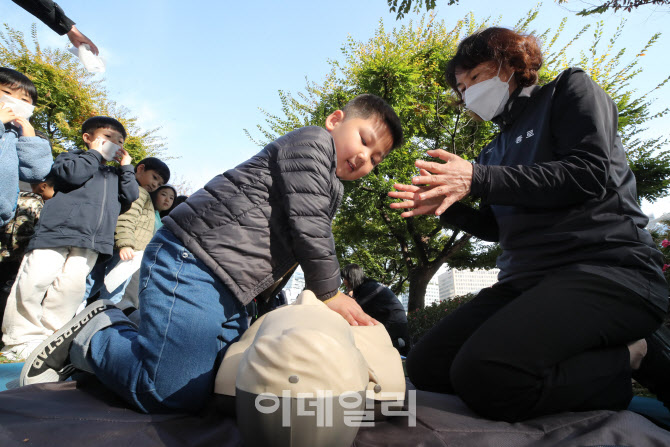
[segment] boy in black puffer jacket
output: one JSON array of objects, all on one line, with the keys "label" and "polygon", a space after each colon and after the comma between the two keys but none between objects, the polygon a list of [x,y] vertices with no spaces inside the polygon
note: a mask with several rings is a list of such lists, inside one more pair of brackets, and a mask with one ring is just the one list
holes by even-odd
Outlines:
[{"label": "boy in black puffer jacket", "polygon": [[127,134],[121,123],[110,117],[92,117],[82,125],[83,139],[89,151],[73,150],[59,155],[52,167],[51,174],[54,178],[55,196],[46,203],[41,213],[41,217],[7,301],[2,327],[5,357],[17,360],[27,357],[33,349],[72,318],[85,293],[85,282],[99,255],[111,255],[114,241],[114,229],[122,206],[128,206],[138,198],[139,193],[130,155],[120,147],[113,158],[120,163],[120,167],[107,166],[100,149],[104,140],[122,146]]},{"label": "boy in black puffer jacket", "polygon": [[104,300],[91,305],[37,349],[26,362],[19,382],[26,384],[62,379],[70,375],[68,365],[94,373],[105,385],[144,412],[198,411],[211,396],[218,367],[228,346],[239,338],[247,327],[245,305],[258,296],[272,296],[298,263],[304,271],[306,286],[354,326],[375,323],[351,298],[339,292],[340,278],[331,223],[343,194],[342,180],[356,180],[366,175],[402,142],[402,129],[398,117],[388,104],[374,95],[360,95],[326,118],[325,127],[307,127],[296,130],[272,142],[251,159],[213,179],[164,218],[163,225],[145,251],[140,274],[140,329],[118,309]]}]

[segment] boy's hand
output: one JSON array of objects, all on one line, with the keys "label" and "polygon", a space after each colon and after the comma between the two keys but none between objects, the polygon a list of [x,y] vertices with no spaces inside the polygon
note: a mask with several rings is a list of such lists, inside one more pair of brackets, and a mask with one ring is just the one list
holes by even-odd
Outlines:
[{"label": "boy's hand", "polygon": [[21,126],[22,130],[22,136],[27,137],[35,137],[36,135],[34,129],[27,119],[20,117],[16,117],[15,122]]},{"label": "boy's hand", "polygon": [[114,159],[118,161],[121,166],[123,166],[131,164],[132,160],[132,158],[127,151],[122,148],[120,148],[117,152],[114,158]]},{"label": "boy's hand", "polygon": [[16,119],[18,119],[17,118],[12,109],[7,107],[8,108],[4,108],[4,103],[0,102],[0,120],[4,124],[6,124]]},{"label": "boy's hand", "polygon": [[123,247],[119,252],[119,256],[122,261],[126,261],[130,260],[134,258],[134,250],[130,247]]},{"label": "boy's hand", "polygon": [[89,150],[92,150],[102,154],[101,150],[100,149],[104,141],[102,138],[97,138],[92,142],[90,143]]},{"label": "boy's hand", "polygon": [[358,303],[353,298],[349,297],[341,292],[338,292],[336,296],[328,300],[326,304],[330,309],[340,314],[352,326],[371,326],[379,323],[364,312]]}]

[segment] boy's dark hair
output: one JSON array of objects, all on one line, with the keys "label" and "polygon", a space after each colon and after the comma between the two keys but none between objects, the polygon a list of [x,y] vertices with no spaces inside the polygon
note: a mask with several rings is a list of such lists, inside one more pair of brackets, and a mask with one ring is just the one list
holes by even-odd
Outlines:
[{"label": "boy's dark hair", "polygon": [[341,271],[341,277],[347,280],[351,289],[354,290],[360,286],[364,282],[366,278],[363,269],[357,264],[347,264]]},{"label": "boy's dark hair", "polygon": [[43,180],[29,183],[32,185],[38,185],[44,182],[48,184],[49,186],[54,187],[55,185],[56,178],[55,173],[51,171],[47,175]]},{"label": "boy's dark hair", "polygon": [[345,115],[345,119],[357,117],[363,119],[367,119],[374,115],[380,118],[387,126],[391,135],[393,142],[391,150],[401,146],[403,142],[403,129],[399,117],[390,105],[384,99],[372,94],[361,94],[349,101],[342,109]]},{"label": "boy's dark hair", "polygon": [[0,67],[0,84],[9,86],[14,89],[20,89],[25,91],[32,99],[32,105],[37,105],[38,96],[36,87],[28,77],[18,71],[4,67]]},{"label": "boy's dark hair", "polygon": [[86,133],[91,134],[96,130],[101,128],[105,128],[112,129],[122,134],[125,140],[127,136],[126,130],[123,125],[117,120],[113,118],[106,116],[96,116],[86,120],[82,125],[82,134]]},{"label": "boy's dark hair", "polygon": [[170,177],[170,170],[168,166],[164,162],[157,158],[153,157],[147,157],[139,162],[135,167],[135,172],[137,172],[137,167],[144,164],[145,170],[153,170],[157,172],[162,178],[165,184],[169,181]]},{"label": "boy's dark hair", "polygon": [[51,172],[45,177],[44,182],[46,183],[50,186],[53,187],[55,186],[56,178],[56,177],[55,173]]}]

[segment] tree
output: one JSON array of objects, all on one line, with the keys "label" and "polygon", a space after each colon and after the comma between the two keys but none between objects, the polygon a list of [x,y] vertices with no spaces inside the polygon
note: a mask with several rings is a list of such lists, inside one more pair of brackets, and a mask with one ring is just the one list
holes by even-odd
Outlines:
[{"label": "tree", "polygon": [[86,71],[72,54],[60,49],[42,49],[38,41],[35,24],[31,29],[31,33],[34,49],[30,49],[26,43],[23,33],[4,24],[5,32],[0,32],[0,65],[14,69],[28,76],[36,86],[39,94],[38,104],[31,121],[36,130],[46,134],[52,143],[54,157],[65,150],[75,147],[85,148],[80,131],[83,122],[90,117],[98,115],[106,115],[118,119],[124,126],[128,134],[124,147],[131,155],[135,164],[146,156],[159,154],[163,149],[163,139],[156,135],[158,128],[146,131],[139,128],[136,117],[131,116],[129,110],[109,99],[102,80],[95,80],[94,75]]},{"label": "tree", "polygon": [[[389,207],[387,193],[395,182],[408,183],[415,173],[414,160],[424,156],[426,149],[444,148],[467,159],[473,159],[496,134],[495,125],[475,121],[457,104],[444,79],[444,69],[462,37],[490,24],[487,20],[477,23],[471,14],[450,28],[430,17],[389,32],[380,24],[375,36],[365,43],[350,39],[344,44],[342,61],[332,61],[332,69],[322,84],[308,83],[305,92],[295,96],[280,90],[283,117],[265,112],[267,127],[257,126],[266,141],[303,125],[322,125],[327,114],[345,105],[348,99],[365,92],[379,95],[388,101],[398,113],[403,123],[407,144],[391,153],[384,162],[363,179],[345,184],[345,195],[333,226],[339,256],[342,262],[358,262],[372,276],[389,285],[397,293],[409,290],[409,311],[423,307],[426,285],[444,263],[454,268],[492,267],[500,249],[497,245],[485,244],[454,228],[443,228],[437,219],[431,216],[404,219]],[[667,109],[652,115],[650,92],[640,95],[629,87],[640,70],[637,59],[623,65],[624,49],[614,50],[621,26],[602,50],[603,24],[594,26],[594,41],[587,51],[580,54],[578,62],[614,99],[619,107],[619,129],[641,184],[642,196],[652,199],[666,195],[669,189],[670,161],[665,138],[643,139],[640,134],[648,121],[668,114]],[[547,30],[539,36],[544,42],[546,64],[540,73],[541,83],[547,82],[576,61],[568,57],[568,50],[587,33],[588,25],[559,49],[554,48],[565,25],[565,18],[554,32]],[[515,26],[516,30],[527,31],[538,13],[537,7]],[[657,41],[654,35],[643,51]],[[669,79],[665,79],[655,88],[661,88]]]},{"label": "tree", "polygon": [[[389,12],[397,12],[396,20],[402,19],[410,10],[413,4],[413,0],[400,0],[400,5],[398,0],[386,0],[389,7]],[[437,0],[417,0],[413,7],[416,12],[420,11],[425,4],[426,11],[434,10]],[[448,0],[448,5],[457,4],[459,0]]]},{"label": "tree", "polygon": [[[577,13],[577,15],[585,16],[593,14],[597,14],[606,12],[610,10],[617,11],[621,9],[630,13],[634,9],[636,9],[641,6],[654,5],[660,6],[663,5],[670,5],[670,0],[608,0],[603,3],[584,9]],[[557,0],[561,3],[567,3],[568,0]]]}]

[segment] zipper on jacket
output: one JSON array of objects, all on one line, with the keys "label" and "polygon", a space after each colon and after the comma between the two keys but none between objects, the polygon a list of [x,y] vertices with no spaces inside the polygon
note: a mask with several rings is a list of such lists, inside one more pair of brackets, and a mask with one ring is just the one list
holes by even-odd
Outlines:
[{"label": "zipper on jacket", "polygon": [[95,240],[103,219],[104,207],[106,202],[107,184],[107,170],[103,168],[103,198],[101,204],[100,210],[100,214],[97,226],[92,238],[92,249],[95,250]]}]

